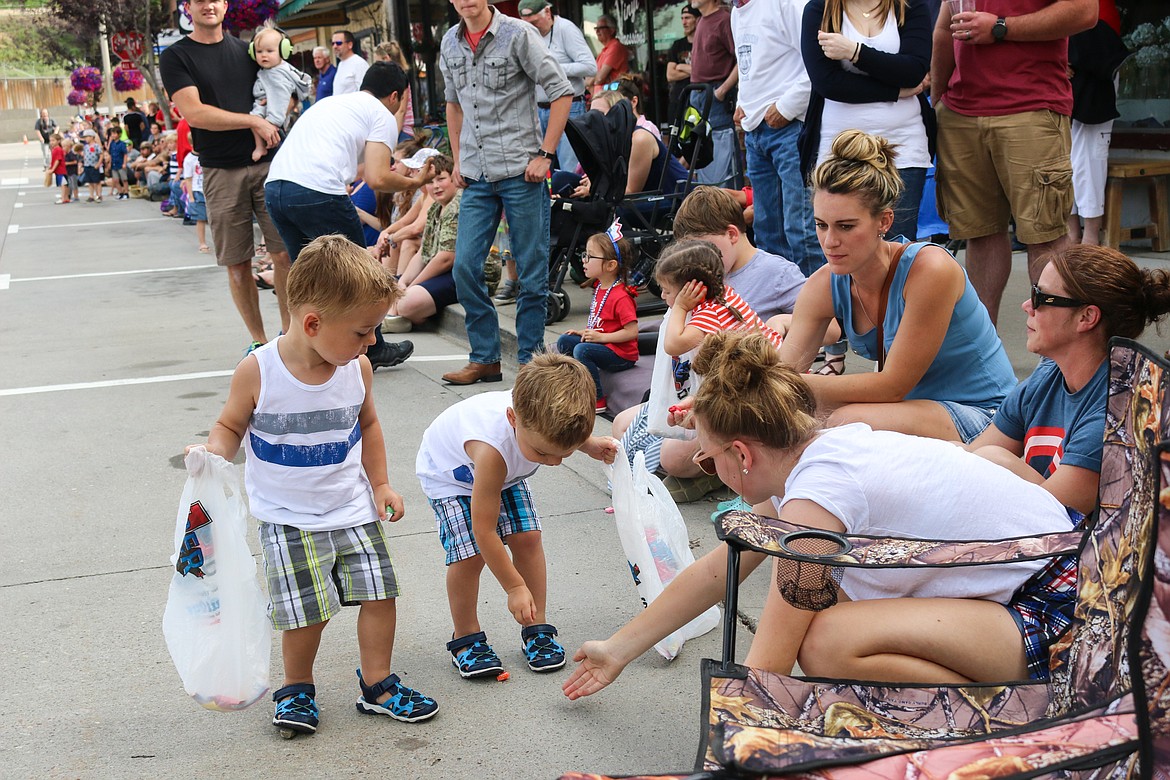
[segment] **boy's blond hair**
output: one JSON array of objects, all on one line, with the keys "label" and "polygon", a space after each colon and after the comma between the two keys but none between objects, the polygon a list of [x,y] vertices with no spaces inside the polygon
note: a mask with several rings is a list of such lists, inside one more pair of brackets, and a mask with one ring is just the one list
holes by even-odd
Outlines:
[{"label": "boy's blond hair", "polygon": [[[275,35],[283,38],[286,36],[281,31],[271,27],[264,27],[253,36],[253,44],[258,46],[263,38],[269,34]],[[277,50],[278,57],[283,61],[284,57],[280,57],[280,47],[278,44]]]},{"label": "boy's blond hair", "polygon": [[301,251],[288,276],[286,297],[289,309],[311,308],[324,317],[338,316],[353,309],[377,303],[391,304],[401,298],[402,294],[389,270],[373,259],[367,251],[340,235],[326,235],[313,240]]},{"label": "boy's blond hair", "polygon": [[583,364],[568,356],[541,352],[519,370],[512,392],[512,407],[519,423],[555,446],[567,448],[581,446],[592,434],[596,415],[595,406],[595,388],[591,375]]},{"label": "boy's blond hair", "polygon": [[675,238],[695,238],[726,233],[728,227],[734,225],[742,235],[747,230],[742,208],[730,192],[721,188],[705,185],[696,187],[681,203],[673,220],[673,233]]}]

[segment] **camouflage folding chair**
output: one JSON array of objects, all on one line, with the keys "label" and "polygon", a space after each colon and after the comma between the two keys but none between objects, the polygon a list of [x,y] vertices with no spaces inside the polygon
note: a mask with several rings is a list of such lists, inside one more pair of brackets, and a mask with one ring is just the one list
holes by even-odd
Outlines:
[{"label": "camouflage folding chair", "polygon": [[[739,511],[723,515],[719,534],[731,547],[722,661],[704,660],[701,740],[696,771],[658,778],[832,778],[839,780],[966,778],[1170,778],[1170,442],[1169,365],[1133,341],[1116,339],[1111,345],[1111,367],[1098,513],[1089,530],[992,542],[956,542],[848,537],[833,557],[798,551],[805,528]],[[945,686],[889,685],[858,681],[798,678],[734,664],[737,570],[741,550],[757,550],[793,562],[862,567],[954,566],[1052,557],[1080,549],[1078,594],[1073,625],[1051,650],[1051,681]],[[562,780],[600,780],[600,775],[568,774]]]}]

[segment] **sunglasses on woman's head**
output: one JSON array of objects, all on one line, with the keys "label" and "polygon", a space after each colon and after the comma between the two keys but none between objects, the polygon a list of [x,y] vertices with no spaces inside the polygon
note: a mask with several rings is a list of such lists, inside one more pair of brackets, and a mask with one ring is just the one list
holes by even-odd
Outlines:
[{"label": "sunglasses on woman's head", "polygon": [[1034,283],[1031,287],[1031,295],[1030,300],[1033,311],[1045,306],[1049,306],[1067,308],[1073,308],[1088,305],[1086,302],[1076,299],[1043,292]]}]

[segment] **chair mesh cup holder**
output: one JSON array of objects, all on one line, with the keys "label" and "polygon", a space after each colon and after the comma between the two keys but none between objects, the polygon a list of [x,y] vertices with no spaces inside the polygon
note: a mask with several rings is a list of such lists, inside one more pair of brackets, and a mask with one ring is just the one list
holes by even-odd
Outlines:
[{"label": "chair mesh cup holder", "polygon": [[852,549],[851,543],[842,535],[826,530],[810,529],[787,533],[779,541],[783,554],[778,557],[776,579],[777,589],[784,600],[798,609],[809,611],[822,611],[835,605],[838,601],[838,590],[843,574],[843,566],[831,564],[834,558],[847,553]]}]

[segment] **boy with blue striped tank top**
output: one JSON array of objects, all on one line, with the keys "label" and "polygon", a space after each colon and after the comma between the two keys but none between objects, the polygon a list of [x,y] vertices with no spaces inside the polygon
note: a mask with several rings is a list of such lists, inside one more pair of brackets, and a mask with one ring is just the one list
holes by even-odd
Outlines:
[{"label": "boy with blue striped tank top", "polygon": [[292,325],[286,334],[247,355],[234,372],[227,401],[207,440],[206,449],[231,461],[243,443],[246,449],[245,482],[252,514],[259,519],[273,628],[281,631],[285,684],[272,695],[276,705],[273,722],[284,736],[316,732],[319,719],[312,667],[325,624],[345,605],[360,604],[357,628],[360,659],[358,711],[415,723],[437,713],[437,702],[404,684],[391,669],[398,585],[381,520],[398,521],[404,514],[403,499],[388,483],[384,440],[371,395],[372,367],[364,356],[391,304],[402,295],[389,272],[344,237],[334,235],[317,238],[302,251],[288,279],[287,296]]}]

